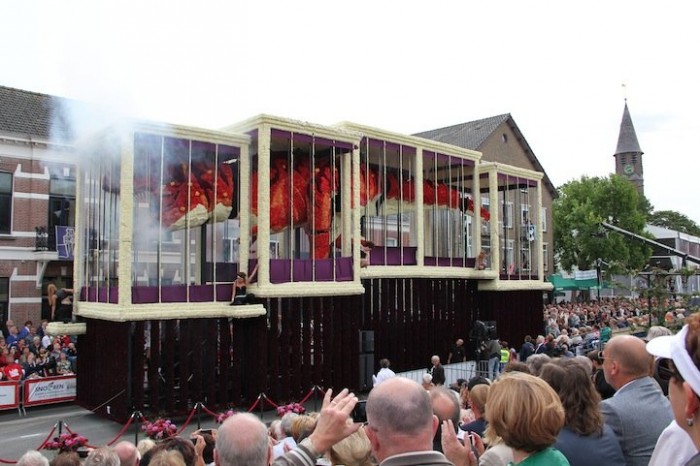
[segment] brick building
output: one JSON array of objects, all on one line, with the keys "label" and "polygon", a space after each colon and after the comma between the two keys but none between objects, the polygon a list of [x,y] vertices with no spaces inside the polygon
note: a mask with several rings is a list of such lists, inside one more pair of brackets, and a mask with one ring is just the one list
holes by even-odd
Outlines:
[{"label": "brick building", "polygon": [[73,226],[75,205],[75,163],[71,143],[73,135],[63,112],[66,99],[0,86],[0,322],[4,323],[9,316],[18,323],[30,319],[35,322],[48,315],[46,300],[46,287],[51,281],[59,287],[72,288],[73,267],[71,258],[59,259],[56,244],[56,226]]}]

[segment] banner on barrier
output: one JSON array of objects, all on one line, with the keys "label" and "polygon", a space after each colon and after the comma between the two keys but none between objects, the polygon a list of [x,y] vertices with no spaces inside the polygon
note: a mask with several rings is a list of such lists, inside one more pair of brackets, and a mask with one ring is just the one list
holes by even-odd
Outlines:
[{"label": "banner on barrier", "polygon": [[76,375],[64,376],[45,378],[29,379],[25,381],[24,390],[24,406],[31,406],[45,404],[72,401],[76,398]]},{"label": "banner on barrier", "polygon": [[2,410],[18,408],[20,400],[19,393],[19,381],[7,381],[5,382],[0,382],[0,410]]}]

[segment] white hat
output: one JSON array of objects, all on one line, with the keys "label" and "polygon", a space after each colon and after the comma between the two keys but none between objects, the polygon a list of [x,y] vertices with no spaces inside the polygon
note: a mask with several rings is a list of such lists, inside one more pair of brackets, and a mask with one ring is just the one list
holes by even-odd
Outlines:
[{"label": "white hat", "polygon": [[682,330],[678,334],[671,336],[663,336],[657,337],[648,342],[646,346],[647,351],[654,356],[672,359],[675,366],[683,378],[691,387],[696,394],[700,394],[700,372],[691,358],[686,348],[686,337],[688,333],[688,325],[685,325]]}]

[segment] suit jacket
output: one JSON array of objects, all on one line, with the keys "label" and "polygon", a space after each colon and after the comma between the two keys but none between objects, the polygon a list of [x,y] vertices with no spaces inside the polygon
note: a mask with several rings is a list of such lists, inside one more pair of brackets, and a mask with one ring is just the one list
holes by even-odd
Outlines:
[{"label": "suit jacket", "polygon": [[627,466],[647,466],[650,460],[655,445],[661,433],[673,419],[673,415],[669,401],[664,396],[657,382],[652,377],[642,377],[631,382],[619,389],[614,396],[601,402],[601,410],[606,423],[612,428],[619,441]]}]

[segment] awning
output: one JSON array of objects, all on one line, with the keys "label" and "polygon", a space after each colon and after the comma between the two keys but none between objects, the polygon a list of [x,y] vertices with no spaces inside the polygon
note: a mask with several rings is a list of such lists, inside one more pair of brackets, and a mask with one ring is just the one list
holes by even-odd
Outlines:
[{"label": "awning", "polygon": [[579,288],[574,279],[569,278],[565,278],[558,274],[553,274],[548,276],[548,280],[553,286],[555,291],[578,290]]}]

